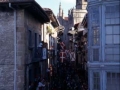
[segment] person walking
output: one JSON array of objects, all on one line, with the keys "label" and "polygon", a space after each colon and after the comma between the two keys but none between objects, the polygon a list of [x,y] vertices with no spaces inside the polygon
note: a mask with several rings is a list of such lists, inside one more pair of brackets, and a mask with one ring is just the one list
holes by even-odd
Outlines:
[{"label": "person walking", "polygon": [[36,90],[43,90],[43,89],[45,86],[46,85],[42,83],[44,83],[44,79],[40,80],[39,81],[38,86]]}]

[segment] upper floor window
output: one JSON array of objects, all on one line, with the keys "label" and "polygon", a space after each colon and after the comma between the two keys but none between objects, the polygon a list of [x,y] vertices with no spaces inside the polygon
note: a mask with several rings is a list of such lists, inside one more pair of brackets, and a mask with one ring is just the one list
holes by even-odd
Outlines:
[{"label": "upper floor window", "polygon": [[[99,45],[100,41],[100,30],[99,25],[100,27],[99,23],[100,25],[99,14],[99,6],[93,6],[95,7],[91,7],[89,11],[90,13],[89,12],[90,16],[90,22],[91,30],[88,32],[92,35],[89,36],[92,36],[91,40],[93,47],[95,45]],[[91,34],[91,32],[92,32],[92,33]]]},{"label": "upper floor window", "polygon": [[114,5],[108,5],[110,6],[106,6],[105,11],[105,19],[106,17],[105,21],[106,19],[106,24],[119,24],[120,22],[119,17],[120,19],[120,5],[116,5],[112,6]]},{"label": "upper floor window", "polygon": [[93,33],[92,31],[93,37],[93,38],[92,42],[93,40],[92,44],[94,45],[98,45],[100,41],[99,42],[100,37],[99,32],[99,27],[93,27],[92,29]]},{"label": "upper floor window", "polygon": [[115,26],[111,25],[113,26],[106,26],[105,34],[106,36],[106,44],[112,44],[110,45],[115,44],[120,44],[120,26],[118,25],[113,25]]},{"label": "upper floor window", "polygon": [[90,26],[99,26],[99,7],[97,6],[93,6],[95,7],[91,7],[90,10],[91,22],[92,25]]},{"label": "upper floor window", "polygon": [[120,50],[119,52],[120,48],[118,47],[109,47],[111,48],[106,48],[105,51],[105,60],[108,61],[120,61]]}]

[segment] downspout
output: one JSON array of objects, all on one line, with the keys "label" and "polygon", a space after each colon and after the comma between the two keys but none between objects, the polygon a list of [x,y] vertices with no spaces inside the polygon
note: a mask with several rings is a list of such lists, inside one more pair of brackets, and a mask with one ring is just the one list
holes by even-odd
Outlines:
[{"label": "downspout", "polygon": [[17,55],[16,57],[17,53],[16,48],[17,44],[16,39],[16,19],[17,21],[16,16],[16,11],[11,5],[11,3],[9,3],[9,8],[13,9],[14,11],[14,90],[17,90],[17,79],[16,81],[17,77],[17,74],[16,76],[17,70]]}]

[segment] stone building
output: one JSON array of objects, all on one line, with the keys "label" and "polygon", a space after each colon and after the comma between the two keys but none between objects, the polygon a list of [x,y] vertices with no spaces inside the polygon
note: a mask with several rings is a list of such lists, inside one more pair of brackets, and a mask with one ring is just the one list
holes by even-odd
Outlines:
[{"label": "stone building", "polygon": [[88,70],[89,90],[120,90],[120,0],[88,0],[88,39]]},{"label": "stone building", "polygon": [[[87,12],[86,8],[87,6],[87,1],[85,0],[76,0],[76,8],[71,8],[73,9],[68,10],[68,14],[69,24],[68,22],[69,29],[68,33],[70,33],[72,30],[74,32],[75,28],[73,28],[77,26],[76,25],[78,26],[78,23],[80,25],[83,19]],[[68,34],[69,38],[69,43],[70,47],[68,48],[70,48],[74,47],[75,39],[74,41],[75,36],[74,38],[75,34],[75,33],[71,33],[71,35]],[[72,43],[71,41],[72,39]]]},{"label": "stone building", "polygon": [[75,24],[80,23],[81,23],[84,17],[87,12],[86,8],[87,6],[87,1],[85,0],[76,0],[76,8],[73,8],[68,11],[69,23],[69,27],[73,27]]},{"label": "stone building", "polygon": [[[62,7],[61,9],[61,4],[60,2],[59,8],[59,12],[57,17],[61,25],[65,27],[64,28],[63,34],[61,38],[63,42],[67,45],[71,43],[69,42],[71,37],[71,35],[69,38],[68,33],[68,31],[72,29],[72,26],[73,28],[75,24],[80,23],[81,23],[84,17],[87,12],[86,8],[87,4],[87,1],[85,0],[76,0],[76,8],[73,8],[68,11],[68,17],[64,17],[64,13]],[[71,46],[70,44],[70,47],[67,47],[67,49],[70,48]]]},{"label": "stone building", "polygon": [[41,33],[43,33],[42,36],[43,37],[45,38],[42,38],[44,42],[46,42],[48,45],[49,54],[48,57],[48,68],[50,65],[54,65],[56,63],[57,53],[57,36],[59,29],[60,24],[59,23],[56,17],[53,12],[50,8],[44,8],[44,10],[47,14],[49,16],[50,22],[45,24],[44,25],[44,32]]},{"label": "stone building", "polygon": [[35,51],[37,48],[37,47],[41,41],[41,28],[43,23],[48,22],[49,22],[49,18],[42,8],[33,0],[9,0],[11,1],[5,0],[7,1],[2,0],[1,2],[0,0],[0,49],[0,90],[27,90],[29,83],[33,81],[37,75],[41,75],[41,59],[36,59],[36,56]]}]

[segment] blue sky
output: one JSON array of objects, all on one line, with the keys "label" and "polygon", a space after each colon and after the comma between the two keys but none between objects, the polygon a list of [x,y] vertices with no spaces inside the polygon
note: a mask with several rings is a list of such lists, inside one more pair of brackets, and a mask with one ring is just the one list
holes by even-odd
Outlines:
[{"label": "blue sky", "polygon": [[34,0],[39,3],[41,7],[45,8],[49,8],[53,10],[54,13],[57,17],[57,15],[59,11],[59,5],[61,1],[61,6],[64,12],[64,16],[67,16],[68,14],[68,10],[74,7],[75,7],[75,1],[77,0]]}]

